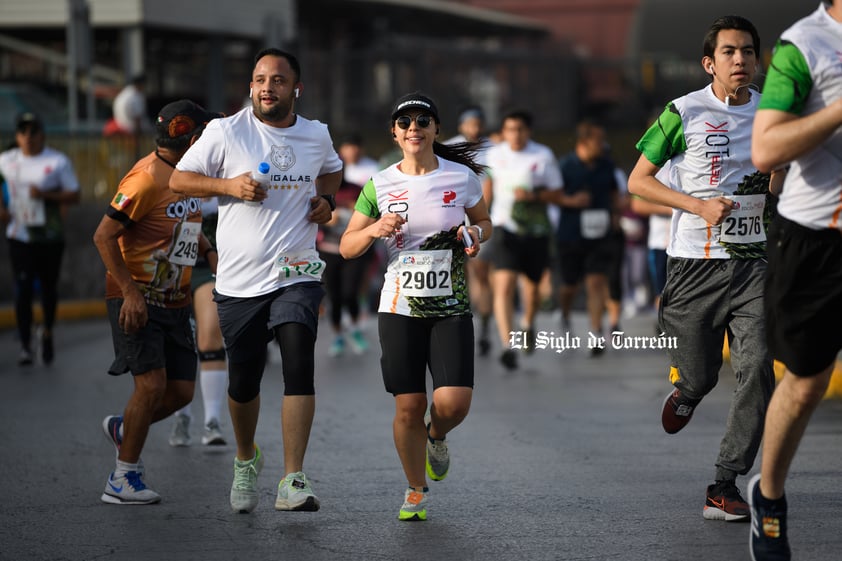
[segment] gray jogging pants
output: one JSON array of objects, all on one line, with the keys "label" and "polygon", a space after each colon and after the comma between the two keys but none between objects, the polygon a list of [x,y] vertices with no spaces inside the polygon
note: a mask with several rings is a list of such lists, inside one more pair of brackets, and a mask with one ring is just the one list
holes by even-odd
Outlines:
[{"label": "gray jogging pants", "polygon": [[721,367],[724,336],[728,332],[731,363],[737,382],[716,464],[716,479],[734,479],[739,474],[745,475],[752,467],[762,439],[766,409],[775,385],[772,359],[767,349],[763,308],[763,290],[766,264],[763,260],[689,259],[669,257],[666,286],[663,292],[659,314],[660,327],[666,335],[677,338],[677,347],[668,351],[671,363],[670,380],[687,397],[701,399],[716,386]]}]

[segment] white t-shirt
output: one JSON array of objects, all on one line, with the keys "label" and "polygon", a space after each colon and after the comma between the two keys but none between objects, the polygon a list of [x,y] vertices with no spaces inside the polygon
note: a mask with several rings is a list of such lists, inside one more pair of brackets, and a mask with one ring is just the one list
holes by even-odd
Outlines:
[{"label": "white t-shirt", "polygon": [[372,176],[379,172],[380,168],[376,160],[363,156],[355,163],[345,163],[343,174],[345,181],[361,187],[365,185]]},{"label": "white t-shirt", "polygon": [[176,165],[177,169],[219,178],[231,178],[254,170],[261,161],[270,164],[268,197],[260,205],[231,197],[219,197],[219,220],[217,228],[217,245],[219,253],[216,288],[220,294],[238,297],[258,296],[295,283],[320,279],[324,264],[319,259],[315,247],[318,226],[306,219],[311,210],[310,198],[316,195],[315,181],[317,177],[342,170],[342,163],[335,151],[326,125],[297,116],[295,124],[286,128],[272,127],[256,119],[251,108],[245,108],[230,117],[212,120],[199,139]]},{"label": "white t-shirt", "polygon": [[9,195],[9,209],[11,220],[6,229],[6,237],[26,243],[30,241],[28,227],[60,228],[60,224],[50,224],[61,217],[52,217],[43,200],[30,198],[30,186],[35,185],[41,192],[58,191],[79,191],[80,186],[71,162],[66,155],[49,147],[45,147],[40,153],[34,156],[25,156],[18,147],[0,154],[0,173],[6,181]]},{"label": "white t-shirt", "polygon": [[[818,230],[828,228],[842,228],[842,131],[838,128],[818,146],[793,161],[786,175],[777,210],[781,215],[806,227]],[[821,3],[816,11],[797,22],[781,35],[781,40],[794,44],[808,66],[810,83],[789,83],[794,79],[787,77],[782,79],[780,73],[771,77],[776,81],[782,81],[797,92],[793,97],[798,101],[805,95],[803,110],[797,112],[786,107],[780,106],[771,94],[767,100],[772,108],[806,116],[819,111],[842,96],[842,66],[839,61],[842,50],[842,24],[828,14],[826,3]],[[783,57],[779,61],[789,70],[790,61]],[[779,58],[775,56],[772,63],[778,62]]]},{"label": "white t-shirt", "polygon": [[[752,89],[750,101],[742,105],[729,105],[717,98],[710,85],[702,89],[688,94],[671,102],[670,106],[647,132],[637,146],[654,165],[663,165],[665,161],[658,161],[661,155],[668,155],[677,148],[681,151],[671,156],[671,188],[700,199],[708,199],[723,196],[732,197],[744,177],[757,171],[751,161],[751,143],[753,120],[761,95]],[[695,214],[676,209],[673,213],[668,254],[673,257],[730,259],[729,254],[720,242],[722,226],[709,226],[703,218]],[[668,145],[680,141],[679,147]],[[666,127],[668,138],[664,137]]]},{"label": "white t-shirt", "polygon": [[[649,215],[649,232],[647,245],[649,249],[666,250],[669,244],[670,236],[671,216],[656,214]],[[671,165],[669,161],[656,173],[655,178],[664,184],[672,188],[671,177]]]},{"label": "white t-shirt", "polygon": [[378,311],[416,317],[439,317],[470,313],[470,306],[464,272],[465,256],[463,243],[456,239],[456,229],[465,222],[465,209],[475,207],[483,197],[479,177],[466,166],[438,157],[439,167],[430,173],[423,175],[408,175],[401,172],[396,163],[378,173],[364,188],[355,206],[356,210],[372,218],[377,218],[383,214],[394,213],[404,217],[406,221],[397,234],[384,240],[388,256],[387,265]]},{"label": "white t-shirt", "polygon": [[530,140],[522,150],[514,152],[506,141],[491,147],[485,152],[489,175],[492,181],[493,195],[490,213],[492,223],[497,227],[501,227],[513,233],[517,233],[519,228],[512,216],[512,212],[515,202],[514,193],[516,188],[532,189],[537,186],[542,186],[548,189],[557,190],[562,188],[563,182],[559,166],[553,152],[549,147]]},{"label": "white t-shirt", "polygon": [[128,132],[135,133],[137,119],[141,119],[141,130],[145,129],[146,109],[146,99],[143,92],[133,85],[128,85],[119,92],[113,102],[112,110],[114,119],[121,128]]}]

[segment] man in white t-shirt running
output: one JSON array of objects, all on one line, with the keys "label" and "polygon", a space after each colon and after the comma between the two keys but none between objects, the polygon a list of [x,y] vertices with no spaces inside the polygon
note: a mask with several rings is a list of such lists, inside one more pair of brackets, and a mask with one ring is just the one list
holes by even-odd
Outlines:
[{"label": "man in white t-shirt running", "polygon": [[487,170],[483,183],[484,197],[490,206],[492,223],[499,228],[499,234],[492,240],[492,274],[493,310],[503,351],[499,358],[505,369],[514,370],[518,365],[518,354],[512,346],[516,291],[520,277],[522,289],[520,296],[523,309],[520,325],[526,336],[521,348],[530,353],[534,346],[535,328],[534,323],[538,308],[540,280],[549,263],[549,245],[552,228],[543,192],[561,190],[562,180],[555,156],[549,147],[531,140],[532,115],[526,111],[514,110],[504,116],[501,123],[502,142],[485,151]]},{"label": "man in white t-shirt running", "polygon": [[[669,379],[674,386],[662,408],[662,426],[669,435],[684,429],[701,400],[716,386],[723,359],[723,339],[728,335],[736,384],[724,434],[715,465],[715,483],[708,486],[702,514],[706,520],[745,521],[749,516],[749,508],[736,485],[736,477],[750,472],[761,442],[765,412],[774,384],[773,364],[767,349],[763,313],[763,281],[765,273],[765,224],[769,217],[769,177],[758,173],[750,159],[751,129],[760,94],[749,88],[758,69],[759,37],[752,23],[738,15],[717,18],[704,37],[702,65],[711,78],[711,85],[672,101],[636,145],[642,154],[628,181],[630,193],[673,209],[666,285],[661,298],[659,321],[667,336],[677,338],[676,348],[668,351],[671,365]],[[672,168],[669,187],[655,177],[660,168],[669,161]]]},{"label": "man in white t-shirt running", "polygon": [[[285,388],[282,412],[285,476],[279,481],[276,510],[318,510],[319,503],[302,468],[315,409],[314,356],[319,306],[324,294],[321,282],[324,264],[315,248],[318,224],[329,221],[342,175],[342,165],[325,124],[303,118],[294,112],[295,102],[303,90],[297,58],[272,47],[256,54],[250,93],[252,104],[228,118],[212,120],[201,138],[181,159],[169,185],[174,191],[195,196],[219,196],[217,243],[219,255],[215,298],[229,362],[229,405],[237,446],[230,500],[233,511],[252,512],[258,503],[257,477],[263,465],[263,456],[254,441],[260,406],[260,384],[266,361],[266,344],[274,337],[281,350]],[[264,164],[270,168],[261,183],[251,175]]]}]

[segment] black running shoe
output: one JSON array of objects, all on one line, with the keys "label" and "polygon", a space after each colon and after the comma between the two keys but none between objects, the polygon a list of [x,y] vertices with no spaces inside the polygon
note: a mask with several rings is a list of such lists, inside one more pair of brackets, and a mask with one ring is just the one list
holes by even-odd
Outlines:
[{"label": "black running shoe", "polygon": [[517,368],[517,355],[514,350],[510,349],[506,349],[500,356],[500,361],[507,370],[513,370]]},{"label": "black running shoe", "polygon": [[756,474],[749,483],[748,492],[751,515],[750,548],[751,557],[753,561],[790,561],[791,553],[787,536],[787,505],[785,496],[777,500],[769,500],[761,496],[759,484],[760,480],[760,474]]},{"label": "black running shoe", "polygon": [[703,510],[703,517],[708,520],[723,520],[729,522],[743,522],[748,521],[750,513],[749,505],[743,498],[734,480],[721,480],[707,487],[705,506]]},{"label": "black running shoe", "polygon": [[480,356],[487,356],[489,353],[491,348],[491,344],[488,338],[480,338],[478,342],[478,351]]},{"label": "black running shoe", "polygon": [[536,332],[534,327],[530,327],[525,330],[525,345],[523,350],[527,354],[531,354],[535,351]]}]

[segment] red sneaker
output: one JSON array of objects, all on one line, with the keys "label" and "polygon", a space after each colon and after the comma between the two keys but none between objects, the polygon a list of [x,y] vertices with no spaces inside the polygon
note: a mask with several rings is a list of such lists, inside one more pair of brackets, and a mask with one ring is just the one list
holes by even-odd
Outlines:
[{"label": "red sneaker", "polygon": [[696,407],[701,400],[687,398],[676,387],[667,397],[664,403],[662,414],[662,424],[665,431],[670,434],[675,434],[685,427],[689,422]]}]

